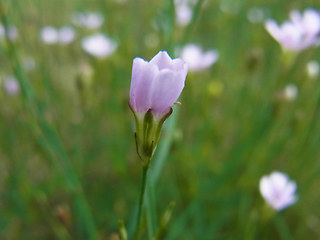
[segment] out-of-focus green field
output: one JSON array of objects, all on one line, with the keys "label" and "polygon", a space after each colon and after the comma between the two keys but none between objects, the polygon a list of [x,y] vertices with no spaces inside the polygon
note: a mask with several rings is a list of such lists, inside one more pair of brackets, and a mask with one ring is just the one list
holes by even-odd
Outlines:
[{"label": "out-of-focus green field", "polygon": [[[139,193],[141,169],[134,140],[134,118],[128,106],[132,61],[137,55],[149,61],[159,50],[166,50],[174,58],[176,47],[189,43],[198,43],[205,49],[213,48],[219,51],[219,59],[215,65],[201,72],[189,72],[184,90],[179,100],[182,104],[174,107],[174,114],[166,121],[151,168],[145,208],[149,214],[143,215],[142,228],[143,239],[148,239],[171,200],[176,204],[164,238],[169,240],[256,239],[320,239],[320,77],[310,79],[305,68],[310,60],[320,60],[320,47],[305,50],[288,60],[279,45],[265,29],[263,21],[252,24],[247,18],[248,11],[254,7],[262,8],[266,18],[272,18],[281,23],[287,19],[290,11],[294,9],[302,11],[309,7],[320,9],[319,1],[306,0],[258,1],[201,1],[195,6],[194,18],[189,26],[181,27],[176,25],[172,0],[100,1],[68,0],[0,0],[1,23],[5,20],[17,27],[19,35],[15,41],[0,40],[0,80],[14,74],[19,81],[21,90],[18,96],[9,95],[0,89],[0,239],[116,239],[118,219],[123,219],[129,232],[132,232],[132,224]],[[259,181],[262,176],[276,170],[286,172],[297,184],[298,202],[279,213],[272,213],[259,193]],[[68,45],[45,45],[38,36],[41,28],[47,25],[59,27],[70,23],[70,15],[76,11],[97,11],[103,14],[105,20],[100,30],[87,30],[75,27],[77,40]],[[119,43],[117,50],[106,59],[97,59],[85,53],[81,47],[81,39],[97,31],[106,33]],[[288,83],[298,86],[298,97],[291,101],[284,99],[281,93]],[[26,72],[22,65],[25,58],[34,58],[36,68]],[[83,65],[92,70],[92,75],[84,73]]]}]

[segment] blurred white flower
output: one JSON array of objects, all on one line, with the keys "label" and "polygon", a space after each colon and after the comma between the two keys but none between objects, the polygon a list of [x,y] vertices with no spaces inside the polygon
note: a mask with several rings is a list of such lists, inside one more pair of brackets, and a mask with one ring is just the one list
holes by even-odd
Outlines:
[{"label": "blurred white flower", "polygon": [[107,57],[113,53],[116,49],[118,45],[117,43],[101,33],[97,33],[95,34],[90,36],[83,39],[81,45],[82,43],[82,48],[88,53],[93,56],[100,58],[104,58]]},{"label": "blurred white flower", "polygon": [[279,211],[293,204],[297,201],[297,197],[295,194],[297,187],[295,181],[290,181],[287,175],[283,173],[275,171],[269,175],[263,176],[260,181],[260,192],[263,197],[270,206],[276,210]]},{"label": "blurred white flower", "polygon": [[43,28],[42,28],[40,32],[40,36],[42,40],[42,41],[48,44],[54,44],[58,42],[59,35],[57,30],[53,27],[51,26],[47,26]]},{"label": "blurred white flower", "polygon": [[251,7],[248,12],[247,15],[248,20],[252,23],[258,23],[263,21],[265,16],[263,15],[265,15],[263,9],[259,7]]},{"label": "blurred white flower", "polygon": [[5,92],[9,95],[17,95],[20,91],[20,86],[18,82],[15,77],[11,76],[8,76],[3,79],[2,85]]},{"label": "blurred white flower", "polygon": [[86,28],[91,29],[98,29],[102,24],[104,20],[104,19],[103,15],[97,12],[92,12],[84,13],[76,12],[71,15],[71,22],[77,26]]},{"label": "blurred white flower", "polygon": [[44,42],[48,44],[56,44],[58,43],[64,45],[71,43],[75,38],[76,33],[75,33],[74,29],[70,26],[66,25],[67,26],[64,26],[59,29],[57,29],[51,26],[47,26],[41,29],[40,36],[43,41]]},{"label": "blurred white flower", "polygon": [[74,29],[73,28],[73,27],[66,25],[59,29],[58,34],[58,39],[59,43],[65,45],[63,44],[68,44],[72,42],[75,38],[76,34]]},{"label": "blurred white flower", "polygon": [[313,61],[308,62],[307,67],[307,72],[310,78],[316,78],[319,74],[320,67],[318,62],[313,60]]},{"label": "blurred white flower", "polygon": [[8,30],[7,34],[9,39],[11,40],[15,40],[18,36],[18,31],[16,27],[12,25],[10,25],[8,29]]},{"label": "blurred white flower", "polygon": [[189,24],[192,18],[193,12],[192,8],[186,3],[178,3],[180,4],[176,4],[175,8],[176,16],[176,22],[181,26],[185,26]]},{"label": "blurred white flower", "polygon": [[268,20],[264,23],[267,30],[275,40],[279,42],[285,50],[300,51],[315,45],[319,44],[320,38],[320,13],[313,9],[306,9],[302,15],[296,10],[292,11],[290,14],[291,21],[286,21],[280,26],[273,20]]},{"label": "blurred white flower", "polygon": [[284,92],[284,98],[289,101],[292,101],[296,99],[298,94],[298,89],[296,85],[292,84],[288,84],[285,88],[283,94]]},{"label": "blurred white flower", "polygon": [[[15,40],[18,36],[18,31],[16,27],[12,25],[9,25],[7,32],[7,35],[10,40]],[[0,24],[0,39],[3,39],[5,36],[5,28],[1,22]]]},{"label": "blurred white flower", "polygon": [[210,67],[211,66],[218,60],[219,55],[217,51],[213,50],[209,50],[205,52],[203,51],[201,47],[195,44],[187,44],[182,50],[179,55],[188,65],[190,71],[200,71]]}]

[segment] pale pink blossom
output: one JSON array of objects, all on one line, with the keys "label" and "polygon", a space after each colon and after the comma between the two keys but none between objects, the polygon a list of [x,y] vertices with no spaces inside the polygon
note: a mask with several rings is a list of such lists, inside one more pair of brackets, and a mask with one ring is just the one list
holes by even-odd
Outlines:
[{"label": "pale pink blossom", "polygon": [[66,25],[66,26],[61,27],[58,32],[58,42],[63,45],[65,45],[71,43],[75,38],[76,34],[74,28],[70,26]]},{"label": "pale pink blossom", "polygon": [[269,175],[263,176],[260,181],[260,190],[261,194],[268,204],[273,208],[278,211],[279,211],[293,204],[297,201],[297,197],[295,194],[297,187],[295,182],[290,180],[287,175],[281,172],[275,171]]},{"label": "pale pink blossom", "polygon": [[3,88],[5,92],[9,95],[17,95],[20,91],[20,86],[16,78],[12,76],[5,77],[2,83]]},{"label": "pale pink blossom", "polygon": [[217,51],[212,49],[207,51],[203,51],[201,47],[195,44],[187,44],[181,51],[179,55],[188,65],[190,71],[200,71],[210,67],[211,66],[218,60],[219,55]]},{"label": "pale pink blossom", "polygon": [[42,28],[40,32],[40,36],[43,42],[47,44],[54,44],[58,42],[59,35],[57,30],[53,27],[51,26],[47,26],[43,28]]},{"label": "pale pink blossom", "polygon": [[270,19],[265,22],[265,26],[267,30],[275,40],[277,40],[285,50],[299,51],[303,50],[312,46],[318,45],[320,40],[319,33],[320,35],[320,13],[313,9],[306,9],[302,15],[297,11],[295,10],[290,13],[290,21],[285,21],[282,25],[278,25],[275,21]]},{"label": "pale pink blossom", "polygon": [[89,54],[95,57],[100,58],[105,58],[112,54],[117,48],[118,44],[114,41],[105,35],[101,33],[97,33],[95,34],[90,36],[83,39],[81,45],[82,43],[82,48]]},{"label": "pale pink blossom", "polygon": [[132,74],[130,92],[130,105],[133,111],[137,114],[143,115],[150,109],[155,119],[160,119],[170,112],[171,107],[180,95],[184,87],[188,69],[187,65],[183,60],[178,58],[172,60],[166,51],[161,51],[148,62],[143,59],[138,57],[133,60]]},{"label": "pale pink blossom", "polygon": [[175,6],[176,16],[176,22],[181,26],[185,26],[189,24],[192,18],[193,12],[192,8],[186,3],[180,3],[182,4],[178,4]]},{"label": "pale pink blossom", "polygon": [[0,24],[0,39],[4,39],[7,34],[7,37],[11,40],[15,40],[18,36],[18,32],[17,28],[13,25],[9,25],[7,31],[7,33],[4,26],[1,22]]},{"label": "pale pink blossom", "polygon": [[64,26],[59,29],[57,29],[51,26],[47,26],[41,29],[40,34],[40,36],[42,40],[44,43],[52,45],[53,44],[60,44],[65,45],[70,43],[74,40],[76,35],[75,31],[72,26],[67,25],[65,26]]}]

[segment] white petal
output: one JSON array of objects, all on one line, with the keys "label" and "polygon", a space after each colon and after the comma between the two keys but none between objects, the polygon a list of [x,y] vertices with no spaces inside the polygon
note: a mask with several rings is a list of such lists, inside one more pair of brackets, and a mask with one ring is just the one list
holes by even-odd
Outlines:
[{"label": "white petal", "polygon": [[192,18],[193,12],[191,8],[191,7],[186,4],[179,4],[175,6],[176,16],[176,20],[179,25],[184,26],[188,25],[190,22]]},{"label": "white petal", "polygon": [[270,185],[270,181],[268,176],[265,176],[261,178],[259,186],[260,192],[262,196],[266,199],[272,199],[273,197],[273,187],[271,183]]},{"label": "white petal", "polygon": [[304,13],[303,18],[303,22],[302,22],[304,29],[308,35],[316,36],[320,31],[320,15],[318,11],[311,9],[307,9]]},{"label": "white petal", "polygon": [[281,30],[277,23],[273,20],[268,20],[265,22],[265,26],[267,30],[270,34],[271,36],[277,40],[281,38],[282,36]]},{"label": "white petal", "polygon": [[82,46],[85,51],[90,54],[94,56],[99,58],[103,58],[107,57],[113,53],[116,49],[117,47],[117,43],[112,40],[101,33],[98,33],[91,36],[87,37],[82,40]]},{"label": "white petal", "polygon": [[41,29],[40,35],[43,41],[48,44],[53,44],[57,42],[58,40],[58,31],[54,28],[50,26],[47,26]]},{"label": "white petal", "polygon": [[58,38],[60,43],[63,44],[67,44],[71,43],[74,39],[76,34],[75,35],[75,30],[70,26],[65,26],[61,28],[58,33]]}]

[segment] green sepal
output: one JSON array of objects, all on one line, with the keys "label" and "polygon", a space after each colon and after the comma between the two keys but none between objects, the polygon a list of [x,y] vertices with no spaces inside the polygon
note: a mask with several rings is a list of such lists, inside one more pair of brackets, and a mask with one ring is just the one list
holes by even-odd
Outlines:
[{"label": "green sepal", "polygon": [[172,107],[169,112],[161,118],[155,118],[150,108],[146,113],[142,114],[136,113],[133,108],[129,105],[134,115],[136,123],[136,130],[135,134],[136,148],[138,154],[142,162],[142,166],[145,168],[148,168],[156,148],[161,132],[162,127],[164,122],[172,113]]}]

